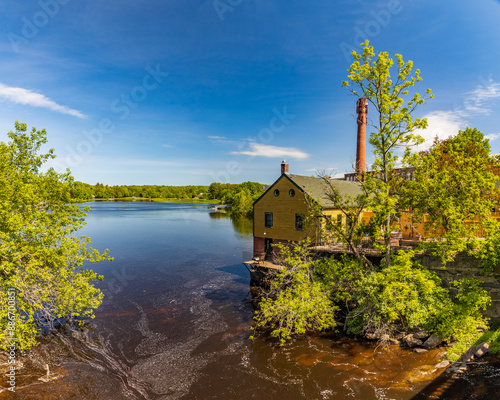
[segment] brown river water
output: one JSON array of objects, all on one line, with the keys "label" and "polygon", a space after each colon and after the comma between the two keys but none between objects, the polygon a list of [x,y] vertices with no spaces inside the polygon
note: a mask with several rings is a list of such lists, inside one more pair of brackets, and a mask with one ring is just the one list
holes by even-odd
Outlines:
[{"label": "brown river water", "polygon": [[206,206],[168,203],[103,203],[91,203],[92,210],[87,217],[88,224],[80,233],[92,236],[94,248],[109,248],[116,261],[90,266],[106,278],[98,284],[106,296],[94,319],[82,329],[69,332],[54,332],[43,337],[40,345],[23,360],[24,368],[18,371],[15,394],[6,391],[0,392],[0,398],[27,399],[97,399],[101,400],[138,399],[271,399],[276,400],[321,399],[500,399],[500,362],[492,358],[470,366],[469,371],[457,378],[434,366],[442,360],[445,349],[438,349],[419,354],[394,346],[383,348],[371,343],[354,342],[337,335],[309,336],[278,347],[264,338],[249,340],[253,309],[250,300],[249,273],[241,262],[252,257],[252,222],[247,220],[231,220],[227,215],[211,212]]}]

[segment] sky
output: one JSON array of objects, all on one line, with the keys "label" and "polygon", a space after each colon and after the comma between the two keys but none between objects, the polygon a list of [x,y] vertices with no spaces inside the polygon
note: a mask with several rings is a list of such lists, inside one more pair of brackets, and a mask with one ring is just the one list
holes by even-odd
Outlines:
[{"label": "sky", "polygon": [[[423,80],[415,87],[420,94],[430,87],[436,96],[414,112],[416,117],[428,117],[429,128],[422,132],[428,147],[435,135],[444,138],[468,127],[477,128],[489,138],[493,153],[500,153],[500,48],[500,1],[490,0],[475,2],[468,0],[168,0],[109,0],[105,1],[49,0],[0,0],[0,141],[7,141],[16,120],[47,131],[48,144],[59,156],[49,164],[60,172],[69,167],[77,181],[114,185],[207,185],[213,182],[241,183],[248,180],[269,184],[279,177],[281,160],[286,159],[291,173],[309,175],[325,172],[334,175],[352,172],[356,149],[356,99],[341,83],[346,79],[352,50],[361,51],[360,43],[368,39],[376,53],[400,54],[420,69]],[[368,117],[377,118],[370,109]]]}]

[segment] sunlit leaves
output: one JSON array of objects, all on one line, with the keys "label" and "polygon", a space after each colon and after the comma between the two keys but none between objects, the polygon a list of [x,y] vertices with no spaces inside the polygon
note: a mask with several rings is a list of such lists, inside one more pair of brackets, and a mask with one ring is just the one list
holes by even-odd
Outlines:
[{"label": "sunlit leaves", "polygon": [[[485,250],[493,243],[498,243],[499,231],[496,220],[491,219],[491,214],[499,198],[495,185],[500,175],[500,166],[495,157],[491,155],[489,141],[476,129],[468,128],[445,140],[436,140],[430,150],[412,156],[412,163],[415,167],[415,181],[407,182],[407,188],[404,195],[408,201],[407,205],[413,210],[413,214],[425,223],[425,229],[429,237],[442,238],[446,240],[432,241],[425,245],[434,249],[446,262],[457,252],[471,250],[475,247],[479,247],[479,252],[470,252],[486,261],[495,256],[496,250],[489,254]],[[477,237],[486,237],[485,240],[477,241]]]},{"label": "sunlit leaves", "polygon": [[481,288],[475,279],[463,279],[451,283],[459,289],[456,298],[453,302],[446,288],[442,288],[440,280],[435,273],[421,267],[413,261],[413,252],[401,252],[394,255],[390,266],[378,272],[372,272],[362,276],[352,293],[352,300],[356,302],[356,306],[350,313],[351,318],[347,317],[347,330],[354,334],[374,333],[379,337],[418,328],[439,334],[441,338],[449,341],[452,337],[461,340],[476,333],[478,326],[486,327],[487,319],[481,314],[490,304],[490,298],[485,290]]},{"label": "sunlit leaves", "polygon": [[[375,159],[371,168],[371,172],[366,175],[363,185],[370,194],[370,203],[367,208],[375,213],[372,223],[379,222],[379,228],[372,230],[383,237],[386,254],[386,264],[390,264],[390,236],[393,229],[397,229],[396,223],[401,209],[398,188],[401,184],[401,178],[392,172],[399,163],[407,163],[411,147],[422,143],[423,139],[415,130],[427,128],[427,119],[413,117],[416,108],[424,104],[425,98],[413,90],[413,86],[422,80],[419,69],[414,69],[412,61],[404,61],[403,56],[397,53],[392,59],[387,52],[382,52],[375,56],[373,48],[366,40],[362,45],[363,53],[352,52],[353,62],[348,70],[348,80],[342,82],[342,86],[350,86],[352,95],[366,98],[371,106],[368,115],[370,134],[369,139]],[[426,89],[426,98],[432,98],[432,90]]]},{"label": "sunlit leaves", "polygon": [[[6,293],[9,289],[15,293],[17,349],[22,351],[36,345],[36,335],[42,327],[53,328],[57,323],[80,322],[93,316],[93,310],[99,306],[103,295],[91,282],[102,278],[92,271],[81,269],[85,261],[96,262],[107,258],[107,252],[102,254],[88,246],[91,238],[73,236],[74,232],[83,226],[85,213],[76,206],[69,204],[69,188],[73,180],[69,172],[58,173],[51,169],[42,173],[41,168],[48,159],[54,157],[52,150],[44,154],[40,154],[41,147],[47,142],[45,131],[38,131],[34,128],[28,134],[26,124],[16,123],[16,130],[8,133],[12,142],[0,144],[0,241],[0,282],[2,293]],[[6,349],[8,334],[6,297],[2,296],[0,300],[0,348]]]},{"label": "sunlit leaves", "polygon": [[295,335],[335,328],[335,313],[338,309],[331,296],[330,288],[315,271],[315,263],[311,261],[307,241],[292,248],[282,245],[278,245],[282,256],[281,261],[283,268],[271,281],[270,287],[261,299],[258,310],[255,314],[256,327],[269,330],[272,337],[277,337],[282,345]]}]

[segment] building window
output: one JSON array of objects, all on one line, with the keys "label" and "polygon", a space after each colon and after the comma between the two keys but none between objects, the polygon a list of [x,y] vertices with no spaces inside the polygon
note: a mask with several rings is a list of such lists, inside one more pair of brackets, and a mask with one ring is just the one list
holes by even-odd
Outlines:
[{"label": "building window", "polygon": [[304,214],[295,214],[295,229],[298,230],[304,230],[304,225],[305,219]]},{"label": "building window", "polygon": [[275,189],[274,192],[274,196],[278,197],[280,193],[281,192],[277,189]]},{"label": "building window", "polygon": [[294,189],[290,189],[289,192],[289,196],[292,197],[295,195],[295,190]]},{"label": "building window", "polygon": [[337,223],[340,225],[342,225],[342,216],[343,215],[339,214],[337,216]]},{"label": "building window", "polygon": [[273,226],[273,213],[271,212],[266,212],[265,215],[265,227],[268,228],[272,228]]}]

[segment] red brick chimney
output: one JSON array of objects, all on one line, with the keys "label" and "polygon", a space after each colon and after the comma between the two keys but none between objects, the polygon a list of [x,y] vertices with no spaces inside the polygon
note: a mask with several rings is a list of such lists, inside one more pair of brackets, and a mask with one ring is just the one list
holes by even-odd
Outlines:
[{"label": "red brick chimney", "polygon": [[356,158],[355,171],[357,176],[359,180],[363,180],[361,176],[366,170],[365,154],[366,142],[366,128],[368,108],[367,102],[367,98],[360,98],[357,100],[356,111],[358,115],[357,120],[357,145]]},{"label": "red brick chimney", "polygon": [[284,173],[288,173],[289,169],[289,165],[287,164],[285,160],[283,160],[281,164],[281,174],[283,175]]}]

